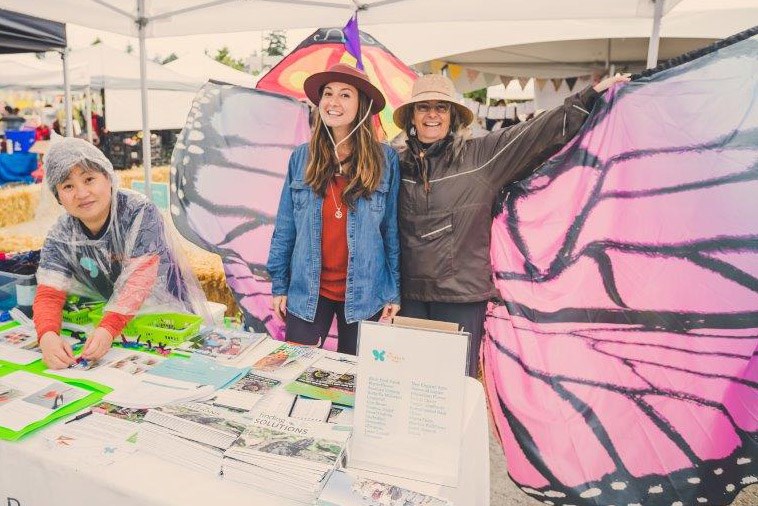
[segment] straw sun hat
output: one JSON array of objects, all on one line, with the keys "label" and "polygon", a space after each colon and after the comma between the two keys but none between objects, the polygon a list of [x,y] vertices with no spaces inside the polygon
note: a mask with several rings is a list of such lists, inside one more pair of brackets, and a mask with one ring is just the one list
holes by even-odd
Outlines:
[{"label": "straw sun hat", "polygon": [[365,73],[347,64],[337,63],[327,70],[313,74],[304,80],[304,90],[307,97],[313,104],[318,105],[321,99],[321,93],[324,86],[332,82],[338,82],[348,84],[353,86],[373,100],[371,111],[372,114],[377,114],[385,107],[385,99],[381,91],[371,83],[369,79]]},{"label": "straw sun hat", "polygon": [[400,106],[394,111],[393,118],[394,123],[400,128],[405,130],[407,126],[402,121],[412,116],[406,112],[414,103],[426,101],[446,101],[451,103],[455,107],[463,122],[467,126],[473,121],[474,116],[471,110],[456,101],[456,92],[452,81],[445,76],[437,74],[431,74],[422,76],[415,81],[409,101]]}]

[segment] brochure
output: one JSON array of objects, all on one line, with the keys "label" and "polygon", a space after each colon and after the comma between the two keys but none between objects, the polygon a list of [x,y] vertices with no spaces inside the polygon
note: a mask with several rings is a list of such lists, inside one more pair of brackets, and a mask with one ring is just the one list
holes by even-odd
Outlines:
[{"label": "brochure", "polygon": [[258,344],[266,338],[266,334],[262,333],[257,334],[221,327],[214,326],[205,329],[198,335],[189,339],[180,345],[177,351],[182,352],[189,352],[224,361],[235,359],[251,348]]}]

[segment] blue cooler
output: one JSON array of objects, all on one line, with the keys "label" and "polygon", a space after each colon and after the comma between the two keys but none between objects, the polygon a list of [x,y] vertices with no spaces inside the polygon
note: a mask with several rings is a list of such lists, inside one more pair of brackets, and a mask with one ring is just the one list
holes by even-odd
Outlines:
[{"label": "blue cooler", "polygon": [[13,152],[20,152],[27,153],[35,141],[35,130],[6,130],[5,134],[8,142],[12,142]]}]

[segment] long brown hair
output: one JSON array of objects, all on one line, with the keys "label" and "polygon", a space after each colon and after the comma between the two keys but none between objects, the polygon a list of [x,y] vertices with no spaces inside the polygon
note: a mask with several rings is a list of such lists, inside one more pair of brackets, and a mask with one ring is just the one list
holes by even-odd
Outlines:
[{"label": "long brown hair", "polygon": [[[343,192],[343,200],[352,209],[357,198],[369,196],[378,188],[384,164],[384,153],[373,126],[370,115],[350,137],[351,153],[343,163],[343,167],[348,168],[347,176],[349,181]],[[332,143],[324,129],[328,128],[323,122],[319,110],[316,110],[313,132],[309,145],[309,155],[305,175],[305,182],[323,199],[326,195],[327,185],[338,171],[339,165]],[[350,126],[351,131],[370,109],[370,100],[360,89],[358,93],[359,104],[356,117]]]}]

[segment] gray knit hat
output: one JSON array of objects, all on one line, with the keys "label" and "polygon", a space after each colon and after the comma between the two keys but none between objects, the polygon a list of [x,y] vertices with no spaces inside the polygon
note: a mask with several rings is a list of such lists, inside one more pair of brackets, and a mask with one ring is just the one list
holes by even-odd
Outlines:
[{"label": "gray knit hat", "polygon": [[98,170],[104,173],[115,187],[118,182],[112,164],[99,149],[90,143],[82,139],[68,137],[64,138],[59,137],[52,141],[44,158],[45,178],[48,186],[54,195],[58,198],[56,186],[66,180],[74,167],[78,165],[85,169]]}]

